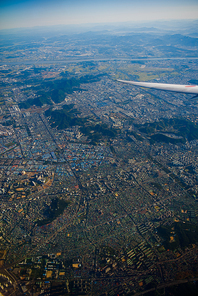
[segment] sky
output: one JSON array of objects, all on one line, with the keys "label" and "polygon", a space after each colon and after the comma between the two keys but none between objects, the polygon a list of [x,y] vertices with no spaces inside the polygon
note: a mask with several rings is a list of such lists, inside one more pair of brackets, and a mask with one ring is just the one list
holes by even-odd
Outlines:
[{"label": "sky", "polygon": [[26,27],[43,26],[80,24],[103,23],[129,22],[161,20],[198,19],[198,0],[0,0],[0,29],[6,29]]}]

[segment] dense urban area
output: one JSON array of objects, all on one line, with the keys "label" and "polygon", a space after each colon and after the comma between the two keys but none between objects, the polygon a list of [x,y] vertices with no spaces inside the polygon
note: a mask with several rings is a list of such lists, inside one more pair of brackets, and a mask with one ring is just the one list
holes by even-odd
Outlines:
[{"label": "dense urban area", "polygon": [[79,33],[41,32],[1,32],[0,86],[0,295],[91,295],[95,296],[136,295],[197,295],[198,287],[198,98],[194,96],[146,89],[120,83],[117,79],[183,84],[187,85],[198,84],[198,47],[197,22],[187,32],[165,31],[153,28],[134,30],[111,30]]}]

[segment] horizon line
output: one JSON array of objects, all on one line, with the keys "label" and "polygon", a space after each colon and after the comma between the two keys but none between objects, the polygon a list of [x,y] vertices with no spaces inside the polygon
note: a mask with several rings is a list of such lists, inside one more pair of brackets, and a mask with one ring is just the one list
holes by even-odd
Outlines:
[{"label": "horizon line", "polygon": [[41,25],[31,26],[17,27],[0,29],[0,32],[3,31],[15,30],[26,29],[42,28],[59,27],[70,27],[89,26],[95,25],[99,26],[106,25],[110,25],[132,24],[146,24],[151,23],[170,22],[174,22],[172,21],[179,22],[191,22],[198,21],[198,18],[193,18],[195,19],[163,19],[151,20],[147,20],[125,21],[120,21],[116,22],[114,21],[104,22],[100,22],[92,23],[94,22],[86,23],[71,24],[67,24]]}]

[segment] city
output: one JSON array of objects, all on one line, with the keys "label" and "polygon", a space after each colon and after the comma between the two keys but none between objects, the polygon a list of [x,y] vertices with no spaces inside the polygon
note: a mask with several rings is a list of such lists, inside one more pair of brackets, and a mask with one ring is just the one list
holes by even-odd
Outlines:
[{"label": "city", "polygon": [[[188,290],[197,284],[198,272],[198,100],[189,95],[150,90],[120,83],[115,79],[135,79],[139,81],[185,84],[198,84],[198,42],[196,37],[171,35],[172,47],[161,46],[168,37],[160,33],[155,47],[149,45],[156,36],[143,33],[126,33],[122,36],[108,33],[89,34],[84,41],[84,34],[70,36],[46,37],[42,42],[35,39],[29,46],[21,38],[2,46],[0,82],[1,86],[0,109],[0,188],[1,210],[0,219],[0,292],[4,295],[139,295],[172,289],[175,285],[188,283]],[[137,44],[127,53],[125,44]],[[180,59],[176,59],[175,52],[181,52]]]}]

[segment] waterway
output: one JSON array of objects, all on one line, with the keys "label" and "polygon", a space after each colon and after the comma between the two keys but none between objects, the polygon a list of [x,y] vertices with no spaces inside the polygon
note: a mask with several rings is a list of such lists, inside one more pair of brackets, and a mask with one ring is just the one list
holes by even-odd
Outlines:
[{"label": "waterway", "polygon": [[153,58],[149,58],[145,57],[139,58],[96,58],[90,58],[84,59],[86,58],[80,59],[81,58],[70,57],[70,58],[63,60],[41,60],[13,61],[12,62],[6,61],[0,62],[0,65],[18,65],[41,64],[64,64],[71,63],[84,62],[88,62],[93,61],[91,62],[97,61],[95,62],[104,61],[150,61],[155,60],[153,61],[160,60],[198,60],[198,57],[171,57]]}]

